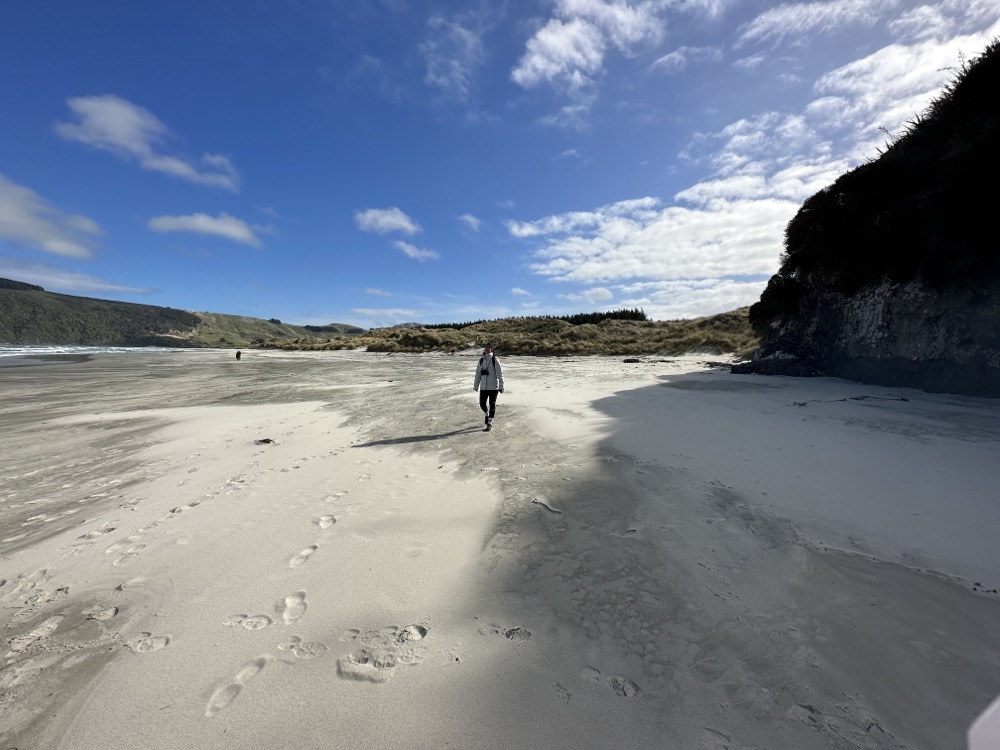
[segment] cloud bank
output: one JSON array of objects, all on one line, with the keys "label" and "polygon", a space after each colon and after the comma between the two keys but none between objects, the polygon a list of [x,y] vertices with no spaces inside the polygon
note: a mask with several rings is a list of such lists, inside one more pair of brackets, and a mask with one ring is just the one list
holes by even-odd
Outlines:
[{"label": "cloud bank", "polygon": [[15,183],[0,175],[0,238],[30,248],[61,256],[86,260],[93,256],[92,246],[93,238],[102,234],[101,226],[86,216],[66,214],[51,206],[31,189]]},{"label": "cloud bank", "polygon": [[79,142],[98,150],[104,150],[126,160],[135,161],[144,169],[171,175],[197,184],[238,192],[240,185],[239,175],[229,158],[222,155],[205,153],[197,161],[160,152],[161,145],[173,138],[168,128],[154,115],[146,109],[113,95],[69,98],[66,103],[77,119],[73,122],[58,122],[54,127],[56,133],[65,140]]},{"label": "cloud bank", "polygon": [[253,228],[241,219],[222,213],[215,217],[202,213],[190,214],[192,215],[174,216],[160,216],[150,219],[148,223],[149,229],[155,232],[190,232],[221,237],[255,247],[261,247],[261,242],[254,232]]}]

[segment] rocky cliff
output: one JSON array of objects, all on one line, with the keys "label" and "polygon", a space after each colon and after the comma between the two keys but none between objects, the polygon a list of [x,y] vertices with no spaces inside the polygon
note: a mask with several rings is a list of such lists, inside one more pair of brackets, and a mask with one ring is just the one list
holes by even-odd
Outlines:
[{"label": "rocky cliff", "polygon": [[831,287],[815,284],[803,299],[797,314],[774,322],[763,346],[755,352],[749,365],[736,365],[733,372],[797,375],[826,375],[880,385],[914,387],[927,391],[1000,397],[1000,283],[976,287],[935,289],[913,282],[902,284],[887,281],[865,287],[850,297]]},{"label": "rocky cliff", "polygon": [[1000,397],[1000,251],[995,220],[997,189],[993,183],[1000,169],[1000,43],[995,41],[982,55],[964,66],[954,82],[879,158],[845,174],[832,185],[807,200],[787,228],[782,266],[750,313],[751,323],[764,342],[748,363],[734,367],[734,372],[799,375],[827,375],[883,385],[912,387],[931,391]]}]

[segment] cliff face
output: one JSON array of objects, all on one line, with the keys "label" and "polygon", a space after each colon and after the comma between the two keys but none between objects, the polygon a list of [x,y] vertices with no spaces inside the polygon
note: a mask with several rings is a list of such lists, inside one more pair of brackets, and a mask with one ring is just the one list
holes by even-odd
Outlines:
[{"label": "cliff face", "polygon": [[1000,171],[1000,45],[994,41],[982,56],[965,66],[955,82],[879,158],[848,173],[806,201],[787,228],[782,266],[750,313],[750,321],[764,342],[747,364],[734,367],[734,372],[797,375],[827,375],[883,385],[911,387],[931,391],[1000,397],[1000,243],[997,239],[995,175]]},{"label": "cliff face", "polygon": [[811,285],[795,315],[772,320],[763,346],[754,354],[749,365],[735,367],[734,371],[795,375],[826,375],[887,386],[912,387],[928,391],[1000,397],[1000,283],[942,289],[928,288],[917,282],[899,283],[883,281],[848,296],[822,282]]}]

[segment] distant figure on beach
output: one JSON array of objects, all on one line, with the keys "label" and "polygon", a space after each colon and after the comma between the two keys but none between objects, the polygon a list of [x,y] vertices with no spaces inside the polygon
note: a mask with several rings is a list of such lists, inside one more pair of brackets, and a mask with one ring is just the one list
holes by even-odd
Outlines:
[{"label": "distant figure on beach", "polygon": [[498,393],[504,393],[504,382],[501,365],[493,352],[493,344],[487,344],[477,365],[474,382],[474,390],[478,390],[480,394],[480,407],[485,415],[485,431],[490,431],[494,420]]},{"label": "distant figure on beach", "polygon": [[242,351],[238,350],[236,352],[236,360],[239,361],[240,361],[241,357],[241,352]]}]

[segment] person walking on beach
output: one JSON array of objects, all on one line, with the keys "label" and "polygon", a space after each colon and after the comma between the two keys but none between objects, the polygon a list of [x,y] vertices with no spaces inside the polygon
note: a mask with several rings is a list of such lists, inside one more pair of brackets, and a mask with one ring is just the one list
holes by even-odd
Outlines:
[{"label": "person walking on beach", "polygon": [[474,389],[480,392],[480,407],[485,415],[485,431],[491,431],[496,409],[496,404],[498,393],[504,393],[504,380],[501,366],[498,360],[494,355],[492,344],[487,344],[477,365],[474,382]]}]

